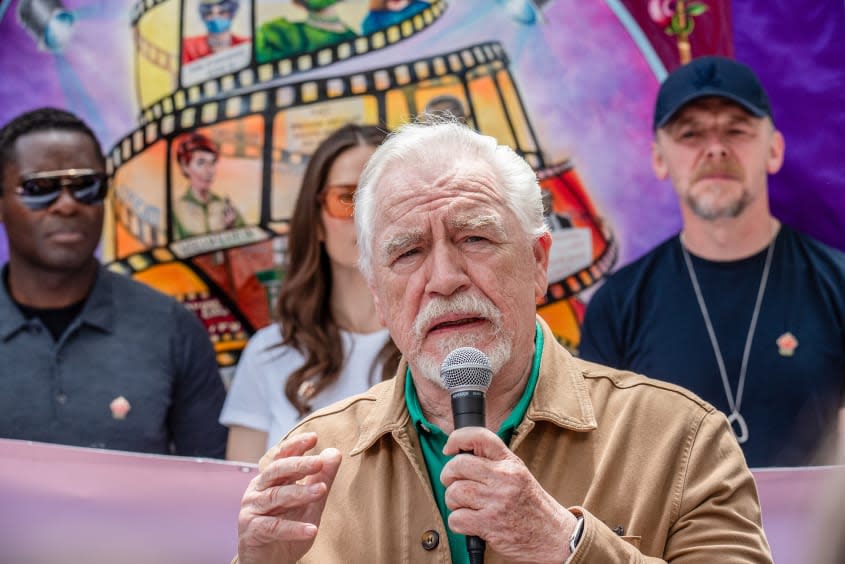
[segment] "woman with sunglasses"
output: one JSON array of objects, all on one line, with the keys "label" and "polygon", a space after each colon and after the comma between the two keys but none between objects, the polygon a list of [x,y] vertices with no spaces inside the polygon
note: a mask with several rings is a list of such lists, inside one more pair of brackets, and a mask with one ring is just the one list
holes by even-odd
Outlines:
[{"label": "woman with sunglasses", "polygon": [[364,165],[387,134],[377,127],[349,124],[339,129],[323,141],[313,153],[306,169],[290,225],[288,274],[280,293],[277,310],[278,322],[257,332],[251,339],[242,355],[220,419],[230,430],[227,451],[227,459],[255,462],[307,413],[350,395],[364,391],[378,380],[392,377],[398,363],[399,354],[386,329],[380,324],[368,286],[357,268],[358,253],[353,220],[353,195]]}]

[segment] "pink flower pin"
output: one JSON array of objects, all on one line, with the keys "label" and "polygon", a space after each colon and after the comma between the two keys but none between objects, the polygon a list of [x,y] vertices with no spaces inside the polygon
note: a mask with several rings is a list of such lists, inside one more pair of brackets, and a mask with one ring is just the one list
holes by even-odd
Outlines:
[{"label": "pink flower pin", "polygon": [[783,356],[793,356],[795,350],[799,344],[797,338],[789,332],[786,332],[779,337],[776,341],[779,354]]},{"label": "pink flower pin", "polygon": [[114,419],[123,420],[131,409],[131,405],[125,397],[120,396],[111,401],[110,406],[109,406]]}]

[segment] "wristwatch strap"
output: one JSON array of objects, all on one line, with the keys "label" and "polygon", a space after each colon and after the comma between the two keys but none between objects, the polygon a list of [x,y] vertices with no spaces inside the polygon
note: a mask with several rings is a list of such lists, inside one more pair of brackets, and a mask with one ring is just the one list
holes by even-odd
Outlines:
[{"label": "wristwatch strap", "polygon": [[571,553],[574,553],[581,539],[583,533],[584,525],[584,516],[580,514],[577,518],[576,525],[571,536],[569,540],[569,548]]}]

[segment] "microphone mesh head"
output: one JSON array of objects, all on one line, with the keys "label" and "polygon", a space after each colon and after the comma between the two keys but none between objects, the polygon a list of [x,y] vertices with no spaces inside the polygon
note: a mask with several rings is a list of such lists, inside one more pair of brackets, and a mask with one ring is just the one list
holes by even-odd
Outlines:
[{"label": "microphone mesh head", "polygon": [[484,392],[489,388],[493,374],[491,365],[487,356],[481,351],[472,347],[461,347],[450,352],[444,360],[441,366],[441,377],[444,387],[448,390],[459,388],[468,388],[477,389]]}]

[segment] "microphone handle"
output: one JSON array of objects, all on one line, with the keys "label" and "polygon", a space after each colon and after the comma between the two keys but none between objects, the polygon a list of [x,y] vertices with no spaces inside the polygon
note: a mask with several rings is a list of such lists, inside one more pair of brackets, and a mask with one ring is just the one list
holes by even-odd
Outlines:
[{"label": "microphone handle", "polygon": [[474,390],[462,390],[451,393],[451,403],[455,430],[467,427],[486,427],[486,400],[484,391]]},{"label": "microphone handle", "polygon": [[[473,426],[482,427],[486,426],[486,400],[484,391],[474,390],[461,390],[453,393],[451,397],[452,409],[455,429]],[[483,564],[486,542],[478,536],[466,536],[466,542],[470,564]]]},{"label": "microphone handle", "polygon": [[483,564],[485,548],[486,544],[484,540],[476,536],[467,536],[466,539],[467,550],[469,555],[469,560],[470,564]]}]

